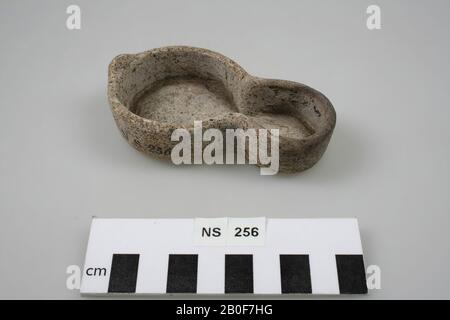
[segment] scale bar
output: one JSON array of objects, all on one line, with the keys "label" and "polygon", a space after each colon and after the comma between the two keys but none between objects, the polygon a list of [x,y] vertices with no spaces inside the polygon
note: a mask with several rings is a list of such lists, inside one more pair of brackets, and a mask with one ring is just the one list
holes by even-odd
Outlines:
[{"label": "scale bar", "polygon": [[266,242],[262,245],[199,245],[195,243],[193,235],[194,219],[93,219],[81,286],[81,294],[266,294],[367,294],[366,275],[358,227],[355,219],[267,219],[266,230]]}]

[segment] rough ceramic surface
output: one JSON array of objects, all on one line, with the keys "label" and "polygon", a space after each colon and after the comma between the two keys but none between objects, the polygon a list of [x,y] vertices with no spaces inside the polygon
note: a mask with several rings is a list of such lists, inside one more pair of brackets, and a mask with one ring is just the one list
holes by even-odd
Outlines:
[{"label": "rough ceramic surface", "polygon": [[224,132],[226,128],[243,129],[255,128],[279,129],[279,172],[298,172],[310,168],[321,158],[331,137],[336,121],[335,111],[329,100],[321,93],[305,85],[289,81],[258,78],[250,75],[236,63],[223,55],[204,49],[181,46],[177,47],[164,47],[137,54],[122,54],[113,59],[109,67],[108,96],[114,118],[125,139],[138,150],[157,157],[170,159],[171,148],[179,142],[171,142],[171,133],[178,128],[185,128],[193,132],[193,120],[203,120],[203,129],[216,128]]}]

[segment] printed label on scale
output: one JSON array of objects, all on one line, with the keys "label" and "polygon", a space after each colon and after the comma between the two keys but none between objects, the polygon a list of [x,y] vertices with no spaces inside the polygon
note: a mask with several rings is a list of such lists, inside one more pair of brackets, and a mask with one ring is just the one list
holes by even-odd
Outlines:
[{"label": "printed label on scale", "polygon": [[242,246],[262,246],[265,244],[266,220],[264,217],[258,217],[256,218],[196,218],[194,222],[194,244],[202,246],[217,245]]}]

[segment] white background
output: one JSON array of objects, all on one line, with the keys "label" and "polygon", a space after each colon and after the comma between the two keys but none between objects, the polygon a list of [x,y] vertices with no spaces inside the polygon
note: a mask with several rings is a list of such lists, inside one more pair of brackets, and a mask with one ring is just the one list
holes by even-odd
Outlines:
[{"label": "white background", "polygon": [[[367,265],[378,264],[382,271],[382,290],[372,290],[366,298],[450,298],[449,189],[450,185],[449,110],[450,50],[448,39],[450,3],[446,1],[236,1],[2,1],[0,5],[0,151],[0,298],[79,298],[79,292],[66,289],[66,266],[83,264],[91,216],[108,217],[217,217],[224,216],[311,217],[358,217]],[[140,154],[125,142],[114,124],[106,97],[107,65],[116,54],[138,52],[166,45],[191,45],[215,50],[233,59],[253,75],[302,82],[323,92],[333,103],[337,112],[337,125],[328,149],[320,162],[310,170],[298,175],[259,176],[259,168],[248,166],[175,166]],[[366,7],[374,2],[382,7],[382,30],[369,32],[366,27]],[[67,5],[79,4],[82,11],[82,31],[68,31],[65,25]]]}]

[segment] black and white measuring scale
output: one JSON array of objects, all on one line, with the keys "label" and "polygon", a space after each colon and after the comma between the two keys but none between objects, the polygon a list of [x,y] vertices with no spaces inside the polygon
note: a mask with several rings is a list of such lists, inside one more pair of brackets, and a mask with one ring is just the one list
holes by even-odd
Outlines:
[{"label": "black and white measuring scale", "polygon": [[108,219],[94,218],[92,222],[81,287],[81,295],[134,294],[175,294],[179,293],[204,294],[360,294],[367,293],[366,278],[359,229],[356,219],[276,219],[254,218],[140,219]]}]

